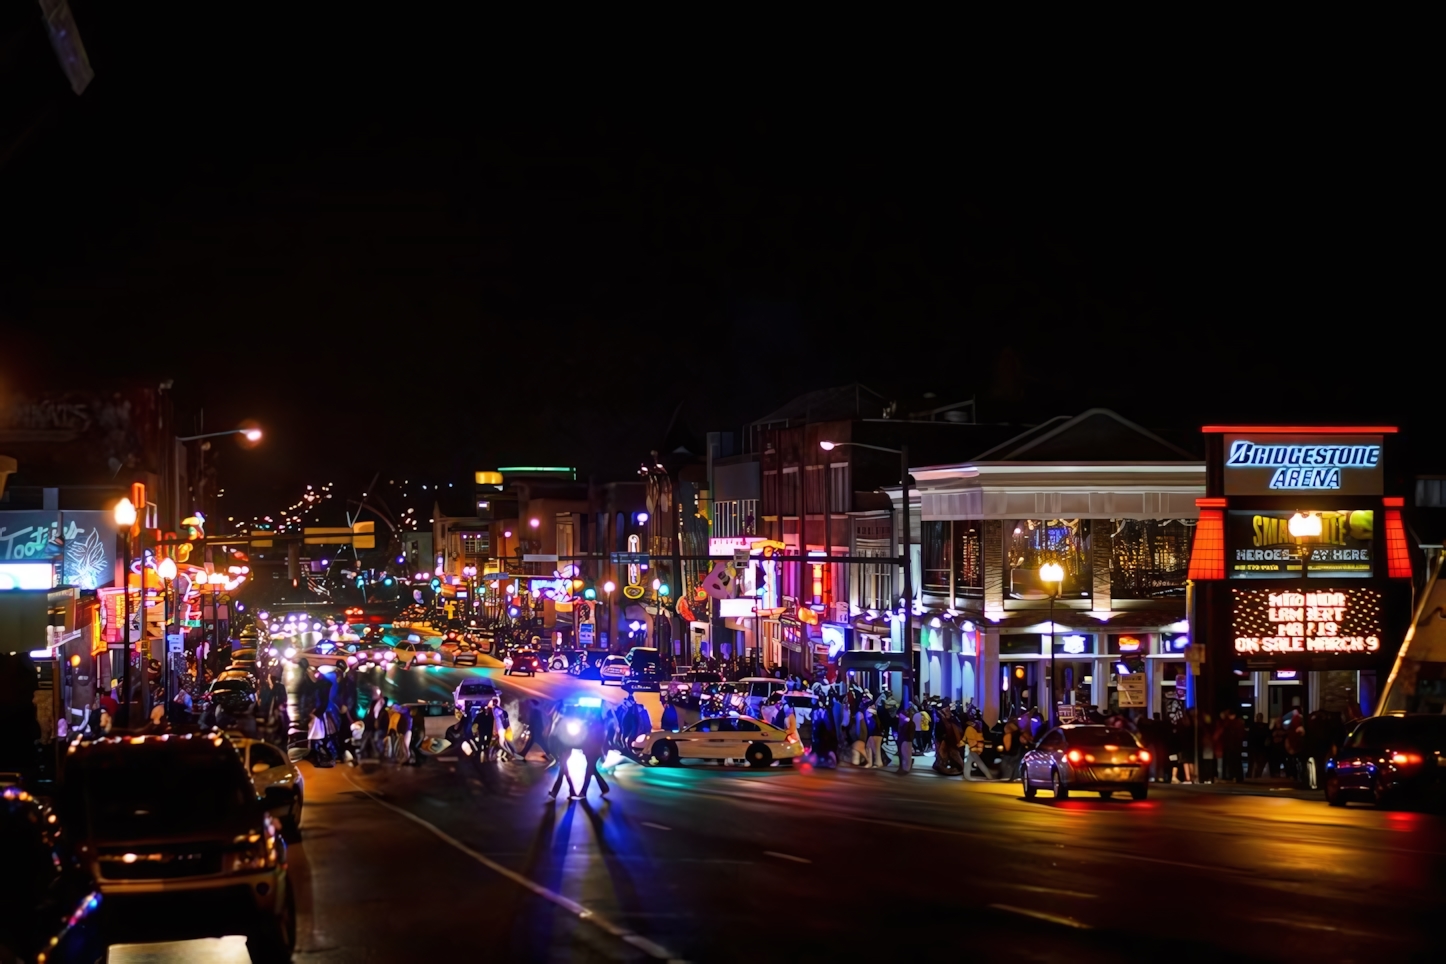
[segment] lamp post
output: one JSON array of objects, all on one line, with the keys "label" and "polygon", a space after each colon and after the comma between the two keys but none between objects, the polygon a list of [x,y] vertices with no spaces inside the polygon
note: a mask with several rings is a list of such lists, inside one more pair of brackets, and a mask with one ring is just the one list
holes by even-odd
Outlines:
[{"label": "lamp post", "polygon": [[123,497],[114,507],[114,519],[119,529],[123,561],[121,577],[121,586],[123,593],[123,617],[120,626],[123,644],[122,698],[121,702],[123,719],[119,721],[122,728],[129,728],[131,720],[131,658],[129,581],[131,562],[131,529],[137,518],[136,508],[128,498]]},{"label": "lamp post", "polygon": [[[218,595],[219,587],[226,582],[226,576],[222,573],[212,571],[207,578],[207,583],[210,587],[212,612],[212,641],[208,656],[219,650],[219,630],[220,624],[218,602]],[[202,663],[198,658],[197,673],[198,683],[203,686],[205,681],[205,670]]]},{"label": "lamp post", "polygon": [[1054,587],[1050,595],[1049,621],[1050,625],[1050,682],[1049,693],[1051,716],[1051,723],[1057,725],[1058,721],[1055,709],[1059,701],[1056,694],[1055,649],[1055,625],[1053,619],[1054,604],[1060,590],[1064,573],[1062,567],[1057,563],[1050,562],[1041,566],[1039,574],[1042,581]]},{"label": "lamp post", "polygon": [[604,583],[603,588],[607,598],[607,607],[608,617],[607,621],[608,633],[608,649],[611,650],[613,642],[613,615],[611,598],[616,586],[614,582],[610,580]]},{"label": "lamp post", "polygon": [[179,473],[180,460],[175,449],[184,443],[234,435],[242,435],[249,443],[259,443],[263,436],[262,430],[253,426],[187,436],[173,436],[171,476],[170,483],[173,489],[173,504],[170,510],[175,513],[171,523],[178,524],[186,514],[180,507],[182,497]]},{"label": "lamp post", "polygon": [[[904,651],[910,667],[910,671],[903,702],[907,706],[915,686],[913,666],[914,651],[912,619],[914,603],[912,585],[912,541],[909,512],[909,498],[910,494],[908,445],[896,449],[858,442],[843,442],[819,441],[820,448],[826,452],[841,447],[850,446],[899,455],[900,461],[902,522],[901,527],[901,561],[904,604]],[[800,553],[806,555],[806,546],[800,546]]]},{"label": "lamp post", "polygon": [[162,602],[163,608],[162,634],[163,638],[163,688],[166,709],[170,710],[171,690],[171,656],[169,646],[169,635],[170,617],[172,608],[170,596],[172,583],[177,573],[175,561],[169,556],[157,562],[157,573],[163,584]]}]

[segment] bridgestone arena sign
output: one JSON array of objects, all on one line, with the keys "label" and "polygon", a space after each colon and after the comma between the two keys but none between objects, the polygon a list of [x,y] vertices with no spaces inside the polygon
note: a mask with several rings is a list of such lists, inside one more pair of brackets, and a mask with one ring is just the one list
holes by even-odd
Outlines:
[{"label": "bridgestone arena sign", "polygon": [[1302,654],[1372,654],[1380,649],[1384,629],[1382,621],[1382,595],[1378,590],[1362,589],[1311,591],[1303,592],[1236,589],[1232,591],[1234,650],[1241,655]]},{"label": "bridgestone arena sign", "polygon": [[1225,439],[1225,491],[1227,495],[1262,494],[1281,494],[1304,491],[1323,491],[1341,494],[1375,495],[1381,492],[1381,436],[1270,436],[1254,437],[1227,435]]}]

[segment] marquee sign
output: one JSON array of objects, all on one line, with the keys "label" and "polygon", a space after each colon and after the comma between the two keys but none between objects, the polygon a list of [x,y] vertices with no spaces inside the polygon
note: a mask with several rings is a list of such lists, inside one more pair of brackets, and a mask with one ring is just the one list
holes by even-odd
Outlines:
[{"label": "marquee sign", "polygon": [[1372,574],[1375,513],[1371,510],[1296,511],[1292,510],[1231,510],[1228,514],[1228,576],[1233,579],[1322,578],[1369,578]]},{"label": "marquee sign", "polygon": [[1381,460],[1382,441],[1380,435],[1242,434],[1224,434],[1224,491],[1226,495],[1287,495],[1298,492],[1326,492],[1345,495],[1380,495],[1383,483]]},{"label": "marquee sign", "polygon": [[1371,654],[1378,651],[1385,633],[1382,615],[1382,593],[1376,590],[1362,589],[1308,591],[1280,591],[1245,589],[1232,589],[1233,603],[1232,625],[1235,651],[1239,655],[1306,654]]}]

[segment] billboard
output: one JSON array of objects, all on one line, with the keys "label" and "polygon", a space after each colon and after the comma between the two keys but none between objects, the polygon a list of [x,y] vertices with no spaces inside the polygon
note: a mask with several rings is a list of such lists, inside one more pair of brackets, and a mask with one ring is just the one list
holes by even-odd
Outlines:
[{"label": "billboard", "polygon": [[1230,579],[1333,578],[1371,578],[1374,558],[1374,512],[1370,510],[1295,511],[1291,510],[1231,510],[1228,514],[1227,543],[1227,570]]},{"label": "billboard", "polygon": [[0,512],[0,563],[22,563],[49,562],[56,568],[56,583],[90,589],[111,585],[116,580],[114,571],[117,543],[117,532],[112,513],[99,510],[24,510]]},{"label": "billboard", "polygon": [[1338,589],[1306,591],[1235,588],[1231,590],[1233,607],[1232,626],[1235,653],[1240,656],[1318,654],[1368,655],[1378,652],[1385,634],[1381,592],[1373,589]]},{"label": "billboard", "polygon": [[1339,495],[1380,495],[1384,489],[1381,463],[1382,437],[1377,435],[1253,434],[1227,433],[1223,435],[1224,451],[1224,495],[1288,495],[1300,492],[1323,492]]}]

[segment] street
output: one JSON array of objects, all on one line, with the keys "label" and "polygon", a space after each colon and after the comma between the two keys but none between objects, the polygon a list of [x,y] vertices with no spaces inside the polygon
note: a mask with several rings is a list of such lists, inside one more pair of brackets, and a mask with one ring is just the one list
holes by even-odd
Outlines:
[{"label": "street", "polygon": [[[535,755],[529,764],[430,763],[417,769],[372,764],[307,771],[304,842],[291,851],[302,894],[297,961],[434,960],[461,951],[523,960],[776,959],[888,953],[952,944],[1029,960],[1207,959],[1314,960],[1416,959],[1432,953],[1436,911],[1446,893],[1446,835],[1439,817],[1412,812],[1328,808],[1320,798],[1297,793],[1154,785],[1146,802],[1024,799],[1016,783],[965,783],[922,770],[906,777],[887,770],[747,769],[694,764],[680,769],[620,765],[606,801],[594,790],[586,802],[547,799],[552,774]],[[556,674],[502,681],[499,670],[403,672],[397,696],[449,690],[456,673],[491,673],[509,694],[597,692],[599,686]],[[236,940],[119,949],[113,961],[246,960],[244,943]]]}]

